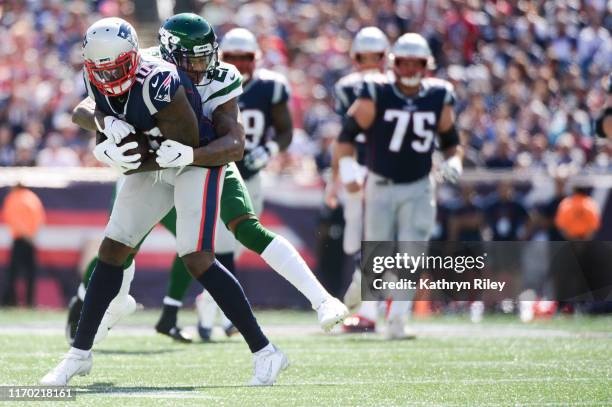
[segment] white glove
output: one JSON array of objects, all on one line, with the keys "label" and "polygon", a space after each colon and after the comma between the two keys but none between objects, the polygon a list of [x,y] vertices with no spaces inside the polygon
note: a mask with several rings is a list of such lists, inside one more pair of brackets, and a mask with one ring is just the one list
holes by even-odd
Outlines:
[{"label": "white glove", "polygon": [[137,169],[141,164],[140,160],[141,156],[140,153],[124,156],[125,151],[139,147],[137,142],[131,142],[121,146],[117,146],[111,139],[106,139],[95,147],[93,153],[97,160],[110,166],[124,173],[130,170]]},{"label": "white glove", "polygon": [[273,141],[269,141],[264,146],[260,145],[245,154],[243,161],[246,168],[251,171],[256,171],[266,166],[270,159],[279,152],[279,148],[278,143]]},{"label": "white glove", "polygon": [[157,154],[156,161],[160,167],[164,168],[175,167],[183,167],[192,164],[194,159],[194,151],[192,147],[180,143],[172,140],[165,140],[160,146],[156,153]]},{"label": "white glove", "polygon": [[452,183],[456,183],[461,175],[463,170],[463,166],[460,157],[456,156],[452,156],[443,162],[440,168],[440,173],[442,178]]},{"label": "white glove", "polygon": [[104,129],[102,129],[96,118],[95,122],[97,126],[99,131],[105,134],[108,139],[113,141],[116,144],[120,143],[122,139],[126,137],[131,133],[135,133],[135,128],[130,124],[124,121],[113,116],[104,116]]}]

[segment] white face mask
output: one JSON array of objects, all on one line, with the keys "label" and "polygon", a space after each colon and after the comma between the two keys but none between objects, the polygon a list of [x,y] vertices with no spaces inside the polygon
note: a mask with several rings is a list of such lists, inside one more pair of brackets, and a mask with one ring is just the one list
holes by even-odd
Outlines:
[{"label": "white face mask", "polygon": [[420,74],[410,77],[401,77],[400,79],[400,83],[405,86],[412,87],[418,86],[422,78],[422,74]]}]

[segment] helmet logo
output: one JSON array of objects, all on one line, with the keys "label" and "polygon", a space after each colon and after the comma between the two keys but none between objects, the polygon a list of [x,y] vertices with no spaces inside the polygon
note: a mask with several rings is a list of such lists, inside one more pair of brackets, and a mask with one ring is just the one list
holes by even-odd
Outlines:
[{"label": "helmet logo", "polygon": [[160,38],[160,42],[167,48],[172,52],[173,51],[177,48],[177,44],[181,41],[179,37],[172,34],[162,27],[159,31]]},{"label": "helmet logo", "polygon": [[119,28],[118,34],[116,35],[121,38],[125,39],[133,45],[131,46],[137,47],[137,45],[131,30],[130,26],[126,23],[122,23]]}]

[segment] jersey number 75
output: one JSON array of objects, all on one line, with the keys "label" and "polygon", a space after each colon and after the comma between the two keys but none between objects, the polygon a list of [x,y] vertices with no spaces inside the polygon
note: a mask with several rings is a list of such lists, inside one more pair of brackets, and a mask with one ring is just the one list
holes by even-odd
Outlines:
[{"label": "jersey number 75", "polygon": [[415,151],[421,153],[429,152],[434,138],[434,133],[431,129],[426,128],[426,124],[434,127],[436,119],[435,113],[430,111],[426,112],[418,112],[420,111],[411,112],[393,109],[387,109],[384,114],[384,120],[390,122],[397,120],[389,145],[389,150],[393,152],[400,152],[404,138],[408,130],[409,124],[412,124],[412,131],[418,138],[414,139],[411,144],[411,148]]}]

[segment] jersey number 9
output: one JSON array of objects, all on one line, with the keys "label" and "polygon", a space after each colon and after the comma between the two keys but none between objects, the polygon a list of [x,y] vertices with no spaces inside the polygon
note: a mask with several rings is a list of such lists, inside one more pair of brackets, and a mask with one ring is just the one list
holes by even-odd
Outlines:
[{"label": "jersey number 9", "polygon": [[246,137],[245,150],[251,150],[259,145],[262,137],[263,137],[265,121],[263,113],[261,111],[253,109],[242,110],[243,125]]}]

